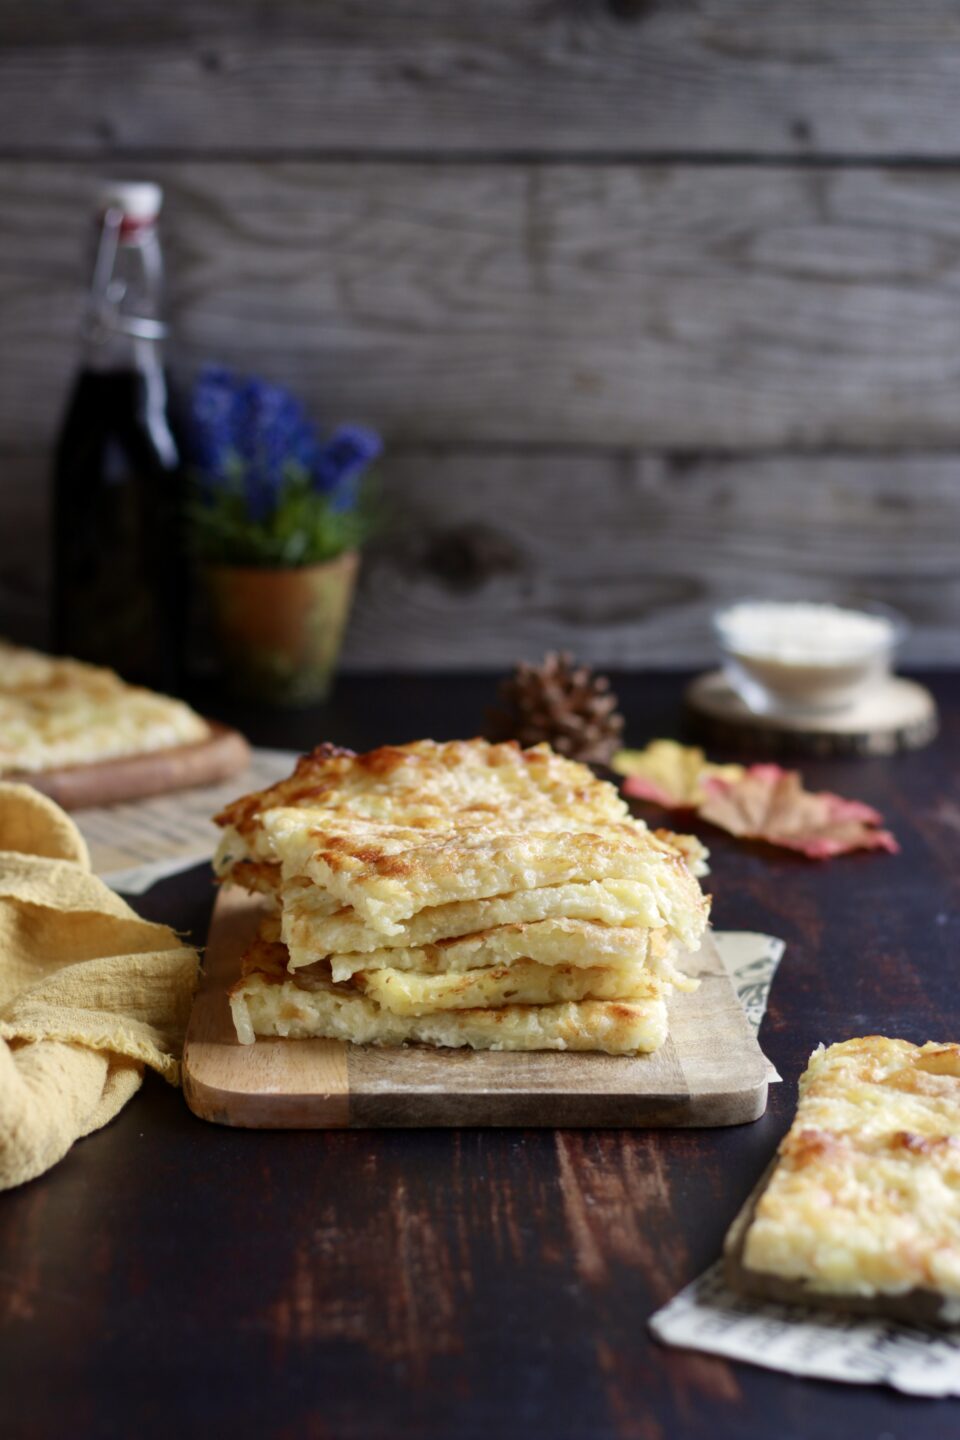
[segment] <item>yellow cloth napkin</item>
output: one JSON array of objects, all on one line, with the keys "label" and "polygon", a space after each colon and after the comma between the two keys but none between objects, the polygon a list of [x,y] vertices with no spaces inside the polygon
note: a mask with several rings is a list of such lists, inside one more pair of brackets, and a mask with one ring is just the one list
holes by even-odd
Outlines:
[{"label": "yellow cloth napkin", "polygon": [[178,1084],[180,1051],[198,974],[198,955],[168,927],[145,921],[90,871],[88,849],[76,826],[59,807],[27,786],[0,783],[0,1191],[36,1177],[62,1158],[77,1139],[108,1123],[141,1084],[145,1065]]}]

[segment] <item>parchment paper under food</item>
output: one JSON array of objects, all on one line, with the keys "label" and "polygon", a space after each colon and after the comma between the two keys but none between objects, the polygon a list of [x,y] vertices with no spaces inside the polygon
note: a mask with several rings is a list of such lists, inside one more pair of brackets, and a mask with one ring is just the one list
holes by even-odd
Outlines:
[{"label": "parchment paper under food", "polygon": [[850,1318],[799,1307],[760,1303],[736,1295],[725,1283],[719,1261],[652,1317],[649,1325],[656,1338],[668,1345],[699,1350],[794,1375],[861,1384],[880,1383],[912,1396],[941,1397],[960,1394],[960,1335],[930,1331],[893,1321]]}]

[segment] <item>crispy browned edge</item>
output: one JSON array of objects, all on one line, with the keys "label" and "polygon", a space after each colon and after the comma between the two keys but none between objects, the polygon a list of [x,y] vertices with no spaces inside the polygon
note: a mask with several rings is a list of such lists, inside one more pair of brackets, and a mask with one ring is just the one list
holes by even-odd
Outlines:
[{"label": "crispy browned edge", "polygon": [[836,1314],[890,1319],[924,1327],[957,1328],[960,1320],[946,1320],[941,1313],[944,1302],[952,1298],[934,1290],[919,1288],[900,1294],[869,1297],[818,1292],[807,1287],[803,1281],[793,1281],[745,1266],[742,1258],[748,1232],[760,1200],[776,1169],[779,1158],[775,1156],[750,1194],[728,1230],[723,1247],[724,1277],[729,1287],[737,1293],[764,1302],[820,1309]]}]

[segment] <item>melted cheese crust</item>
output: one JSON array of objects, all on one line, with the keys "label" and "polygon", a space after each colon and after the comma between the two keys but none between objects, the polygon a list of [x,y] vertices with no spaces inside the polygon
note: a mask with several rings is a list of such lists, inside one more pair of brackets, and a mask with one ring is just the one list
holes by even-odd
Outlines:
[{"label": "melted cheese crust", "polygon": [[[388,936],[374,929],[350,907],[344,907],[308,882],[292,883],[285,888],[283,898],[283,938],[290,947],[292,965],[309,964],[323,954],[369,953],[383,947],[416,948],[516,923],[524,924],[557,918],[601,923],[609,927],[632,928],[639,944],[651,944],[650,931],[670,934],[648,884],[634,881],[600,880],[554,886],[424,908]],[[702,897],[705,915],[709,907],[709,897]]]},{"label": "melted cheese crust", "polygon": [[400,746],[385,746],[363,755],[325,744],[300,759],[292,775],[271,788],[239,798],[217,816],[217,823],[231,831],[254,858],[271,858],[262,851],[261,820],[267,810],[294,807],[323,811],[328,820],[343,816],[385,824],[425,828],[502,822],[512,818],[552,817],[559,807],[572,821],[618,821],[630,818],[628,808],[613,785],[598,780],[586,766],[563,758],[543,744],[523,751],[515,742],[495,744],[479,739],[441,743],[427,739]]},{"label": "melted cheese crust", "polygon": [[251,1044],[258,1035],[294,1038],[330,1038],[363,1045],[398,1046],[414,1041],[436,1046],[499,1050],[584,1050],[627,1055],[652,1051],[662,1046],[667,1034],[666,1004],[662,998],[572,1001],[552,1004],[508,1003],[488,1008],[439,1010],[426,1014],[396,1014],[352,986],[338,985],[318,974],[300,982],[286,973],[283,946],[259,942],[246,958],[246,973],[230,990],[230,1007],[239,1042]]},{"label": "melted cheese crust", "polygon": [[[386,968],[430,974],[457,974],[485,967],[509,965],[521,960],[532,960],[542,965],[605,966],[627,971],[646,966],[665,979],[680,974],[673,968],[671,943],[659,932],[624,927],[618,928],[567,919],[554,919],[526,924],[513,923],[419,947],[385,947],[368,952],[334,953],[328,957],[336,980],[345,980],[358,971]],[[302,952],[299,963],[310,964],[323,957],[317,953]],[[298,968],[291,951],[289,970]]]},{"label": "melted cheese crust", "polygon": [[210,733],[207,724],[183,702],[126,683],[111,671],[68,659],[54,658],[0,641],[0,774],[36,772],[164,749],[205,740]]},{"label": "melted cheese crust", "polygon": [[627,806],[613,786],[596,779],[588,768],[554,754],[546,745],[524,751],[513,742],[494,745],[479,739],[442,743],[426,740],[400,746],[385,746],[361,756],[326,743],[300,759],[292,775],[269,789],[239,798],[215,818],[225,831],[213,863],[220,878],[232,878],[233,867],[245,860],[276,862],[277,857],[262,824],[267,810],[294,807],[319,813],[318,824],[365,821],[383,825],[437,830],[494,827],[537,820],[542,827],[558,824],[558,809],[582,821],[631,822]]},{"label": "melted cheese crust", "polygon": [[597,826],[590,830],[450,831],[437,832],[370,824],[317,827],[308,811],[284,809],[266,812],[263,822],[275,851],[282,858],[284,881],[308,879],[360,914],[373,929],[388,935],[401,933],[402,923],[423,908],[600,878],[632,880],[646,885],[659,925],[668,925],[687,945],[696,946],[706,922],[706,907],[700,888],[676,849],[629,824]]},{"label": "melted cheese crust", "polygon": [[641,967],[629,969],[599,966],[543,965],[527,960],[520,960],[511,965],[470,970],[466,972],[431,975],[389,968],[354,972],[352,986],[370,997],[383,1010],[403,1016],[423,1016],[437,1011],[499,1007],[509,1004],[547,1005],[569,1001],[661,998],[667,993],[666,985]]},{"label": "melted cheese crust", "polygon": [[[495,744],[479,739],[441,743],[425,740],[401,746],[385,746],[361,756],[325,743],[298,761],[293,775],[268,789],[241,797],[214,817],[224,832],[213,863],[220,878],[231,879],[243,862],[276,863],[278,858],[262,821],[269,810],[296,808],[315,814],[318,828],[361,822],[416,830],[554,828],[585,829],[595,825],[624,824],[643,832],[646,824],[634,818],[614,785],[598,780],[586,766],[563,758],[542,744],[523,751],[515,742]],[[659,836],[681,850],[696,874],[704,872],[705,849],[696,838],[658,831]],[[257,890],[277,887],[262,871],[254,882]],[[248,883],[256,873],[248,870],[237,883]]]},{"label": "melted cheese crust", "polygon": [[746,1268],[797,1282],[818,1293],[871,1297],[923,1289],[960,1299],[960,1045],[928,1043],[920,1048],[905,1041],[873,1036],[843,1042],[815,1052],[801,1081],[797,1116],[780,1149],[777,1166],[759,1201],[745,1239],[742,1260]]}]

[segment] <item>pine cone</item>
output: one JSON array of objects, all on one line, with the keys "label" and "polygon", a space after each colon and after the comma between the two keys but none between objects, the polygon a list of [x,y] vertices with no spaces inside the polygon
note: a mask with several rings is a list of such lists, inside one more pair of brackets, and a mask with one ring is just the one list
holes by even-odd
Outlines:
[{"label": "pine cone", "polygon": [[605,675],[595,675],[586,665],[577,665],[569,652],[547,653],[541,665],[520,663],[512,676],[501,683],[498,692],[505,708],[488,711],[487,737],[492,740],[516,739],[524,747],[546,741],[559,753],[572,759],[606,765],[621,742],[624,720],[617,710],[618,702]]}]

